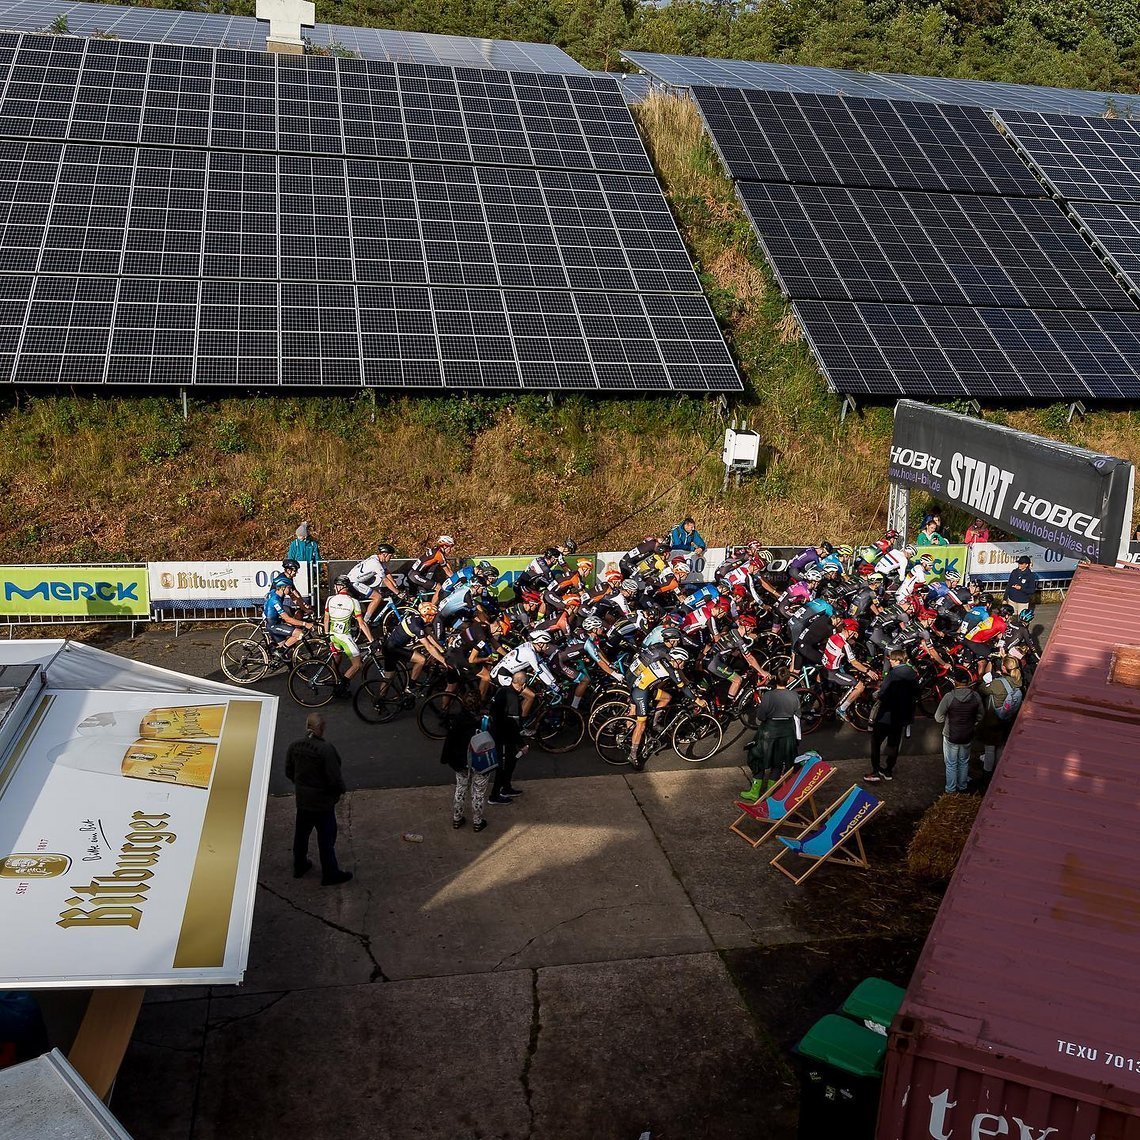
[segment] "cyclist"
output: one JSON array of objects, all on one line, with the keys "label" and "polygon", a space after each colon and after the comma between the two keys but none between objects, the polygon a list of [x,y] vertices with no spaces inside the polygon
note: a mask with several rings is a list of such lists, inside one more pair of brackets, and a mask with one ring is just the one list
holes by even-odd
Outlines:
[{"label": "cyclist", "polygon": [[349,662],[342,679],[338,681],[334,692],[339,696],[348,696],[351,679],[361,670],[361,651],[352,634],[352,628],[355,623],[370,645],[373,640],[372,630],[363,618],[359,600],[352,595],[350,579],[345,575],[337,578],[334,583],[334,592],[325,600],[324,627],[331,643],[343,651]]},{"label": "cyclist", "polygon": [[[530,635],[530,639],[504,655],[491,670],[491,677],[502,686],[511,685],[514,674],[522,672],[528,677],[521,705],[521,718],[525,725],[531,714],[537,695],[533,685],[536,680],[552,691],[557,690],[557,681],[546,663],[546,657],[554,650],[553,637],[545,630],[535,630]],[[523,727],[523,735],[533,735],[533,728]]]},{"label": "cyclist", "polygon": [[770,678],[753,653],[754,641],[752,635],[755,631],[757,623],[755,618],[749,615],[739,615],[734,626],[718,636],[711,644],[711,655],[704,666],[707,673],[714,678],[729,681],[728,698],[731,703],[736,700],[743,687],[743,677],[738,670],[739,663],[743,662],[758,676],[760,685],[766,685]]},{"label": "cyclist", "polygon": [[391,676],[391,662],[394,655],[411,655],[410,687],[416,686],[429,658],[445,668],[449,667],[441,644],[435,635],[433,625],[438,615],[438,608],[433,602],[425,600],[414,609],[410,609],[388,636],[385,642],[386,676]]},{"label": "cyclist", "polygon": [[521,573],[515,585],[516,594],[520,596],[522,591],[530,591],[541,595],[562,575],[566,568],[562,551],[557,547],[549,547],[540,555],[535,557]]},{"label": "cyclist", "polygon": [[806,571],[817,564],[822,559],[833,553],[833,548],[830,543],[823,541],[813,547],[807,548],[794,558],[789,561],[787,571],[789,581],[796,581],[803,577]]},{"label": "cyclist", "polygon": [[315,628],[315,624],[296,616],[290,612],[286,605],[286,595],[291,586],[290,580],[283,574],[275,577],[263,605],[263,615],[266,631],[273,640],[275,653],[283,656],[283,651],[292,648],[302,639],[304,632]]},{"label": "cyclist", "polygon": [[421,558],[416,560],[406,574],[407,581],[414,590],[420,593],[432,592],[432,601],[437,602],[443,584],[450,575],[447,561],[455,549],[455,539],[447,534],[440,534],[435,545]]},{"label": "cyclist", "polygon": [[460,674],[473,675],[478,682],[480,701],[485,703],[491,688],[491,676],[490,667],[498,652],[496,647],[495,626],[502,630],[502,622],[490,625],[476,617],[464,621],[449,633],[446,642],[445,656],[448,666]]},{"label": "cyclist", "polygon": [[901,583],[905,578],[910,564],[910,560],[915,554],[915,547],[908,545],[899,550],[892,545],[882,552],[881,557],[874,563],[874,571],[880,574],[887,580],[896,575]]},{"label": "cyclist", "polygon": [[[924,552],[908,570],[895,593],[896,602],[902,603],[913,595],[922,591],[927,581],[933,574],[933,556]],[[905,549],[913,551],[915,547],[908,547]]]},{"label": "cyclist", "polygon": [[836,708],[836,717],[846,721],[848,708],[856,702],[865,690],[867,681],[872,680],[877,676],[871,668],[858,660],[850,643],[859,631],[858,621],[851,618],[836,618],[832,634],[824,646],[822,661],[827,677],[836,687],[847,690]]},{"label": "cyclist", "polygon": [[824,648],[833,631],[833,618],[827,613],[815,613],[805,624],[793,643],[793,671],[799,671],[804,664],[819,666],[822,661]]},{"label": "cyclist", "polygon": [[619,559],[619,567],[626,578],[635,577],[635,569],[643,573],[663,567],[665,562],[658,556],[668,552],[670,544],[667,539],[655,536],[648,536]]},{"label": "cyclist", "polygon": [[638,756],[650,714],[650,699],[653,697],[655,716],[668,706],[672,698],[672,689],[676,689],[691,700],[696,697],[681,669],[689,660],[689,653],[680,646],[680,631],[671,629],[666,631],[663,644],[640,649],[632,663],[627,682],[635,715],[635,720],[630,749],[630,763],[637,771],[644,767],[644,761]]},{"label": "cyclist", "polygon": [[359,599],[369,601],[364,616],[364,621],[370,621],[386,598],[400,595],[399,585],[389,571],[389,563],[396,550],[390,543],[382,542],[377,545],[376,553],[357,563],[347,574],[351,588]]}]

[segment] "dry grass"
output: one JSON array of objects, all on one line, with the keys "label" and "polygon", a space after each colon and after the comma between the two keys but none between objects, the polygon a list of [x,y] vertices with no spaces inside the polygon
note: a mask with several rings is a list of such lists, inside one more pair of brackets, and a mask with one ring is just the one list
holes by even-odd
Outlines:
[{"label": "dry grass", "polygon": [[943,795],[925,813],[907,850],[906,861],[908,870],[918,878],[935,883],[946,883],[953,874],[981,804],[981,796]]}]

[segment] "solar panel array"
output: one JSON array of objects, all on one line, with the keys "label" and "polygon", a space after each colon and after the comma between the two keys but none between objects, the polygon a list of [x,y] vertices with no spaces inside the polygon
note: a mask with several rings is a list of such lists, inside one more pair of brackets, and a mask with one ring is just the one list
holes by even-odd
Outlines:
[{"label": "solar panel array", "polygon": [[[806,337],[830,385],[839,392],[889,396],[1031,399],[1121,399],[1140,395],[1136,370],[1140,312],[1120,282],[981,107],[840,95],[697,86],[691,90],[784,292],[792,299]],[[1034,123],[1045,117],[1015,112]]]},{"label": "solar panel array", "polygon": [[[265,51],[267,36],[267,22],[249,17],[61,0],[8,0],[0,14],[0,29],[29,32],[46,31],[55,19],[65,19],[69,34],[83,36],[98,34],[127,40]],[[301,31],[315,48],[338,47],[367,59],[435,65],[584,75],[588,70],[555,45],[322,24]]]},{"label": "solar panel array", "polygon": [[79,38],[5,35],[0,40],[0,375],[24,383],[99,382],[302,384],[684,390],[737,389],[741,384],[624,101],[615,83],[588,75],[517,73]]},{"label": "solar panel array", "polygon": [[886,100],[920,101],[995,109],[1018,109],[1070,114],[1102,115],[1111,107],[1120,115],[1140,111],[1140,95],[982,81],[919,76],[750,61],[728,60],[632,51],[622,53],[624,58],[670,87],[716,86],[729,88],[838,95]]}]

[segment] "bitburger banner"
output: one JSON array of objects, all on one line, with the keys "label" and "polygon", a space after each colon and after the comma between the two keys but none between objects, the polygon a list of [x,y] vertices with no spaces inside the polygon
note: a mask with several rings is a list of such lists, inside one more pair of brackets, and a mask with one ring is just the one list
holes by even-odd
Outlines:
[{"label": "bitburger banner", "polygon": [[925,491],[937,500],[955,505],[1012,533],[1077,559],[1112,565],[1127,547],[1126,527],[1132,512],[1133,472],[1132,463],[905,399],[896,405],[889,471],[891,483]]}]

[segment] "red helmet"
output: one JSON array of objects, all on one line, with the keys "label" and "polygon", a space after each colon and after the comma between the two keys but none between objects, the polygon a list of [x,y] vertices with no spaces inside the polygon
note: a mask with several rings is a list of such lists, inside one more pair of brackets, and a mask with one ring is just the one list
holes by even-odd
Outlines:
[{"label": "red helmet", "polygon": [[859,631],[859,622],[853,618],[847,618],[842,620],[842,628],[852,634],[857,634]]},{"label": "red helmet", "polygon": [[537,605],[541,603],[543,597],[539,592],[523,588],[522,593],[522,599],[524,604],[531,605]]},{"label": "red helmet", "polygon": [[724,613],[728,611],[731,607],[731,601],[726,597],[722,596],[717,598],[714,604],[714,607],[717,612]]},{"label": "red helmet", "polygon": [[622,572],[617,567],[611,567],[604,572],[603,576],[606,581],[612,585],[620,586],[624,578]]},{"label": "red helmet", "polygon": [[744,598],[746,595],[746,590],[743,584],[737,584],[733,586],[733,595],[737,598]]},{"label": "red helmet", "polygon": [[755,630],[757,626],[757,621],[755,617],[751,615],[740,615],[737,619],[736,625],[750,632]]},{"label": "red helmet", "polygon": [[755,573],[759,573],[766,569],[767,563],[764,559],[758,556],[753,556],[750,561],[750,568]]}]

